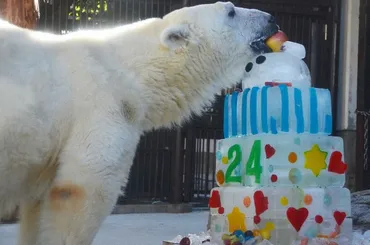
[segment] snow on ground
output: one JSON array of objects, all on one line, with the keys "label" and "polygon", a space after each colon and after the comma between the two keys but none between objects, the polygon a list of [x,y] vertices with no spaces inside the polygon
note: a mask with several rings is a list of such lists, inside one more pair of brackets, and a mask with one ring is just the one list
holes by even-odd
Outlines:
[{"label": "snow on ground", "polygon": [[[185,236],[189,234],[200,234],[206,230],[206,226],[208,219],[208,211],[202,211],[183,214],[166,214],[162,213],[146,214],[134,214],[112,215],[107,218],[98,233],[92,245],[162,245],[163,240],[179,240],[179,236]],[[0,245],[15,245],[18,225],[0,225]],[[370,230],[362,234],[355,231],[353,245],[370,245]],[[194,236],[195,240],[201,240],[202,236],[198,238]]]},{"label": "snow on ground", "polygon": [[[149,214],[133,214],[113,215],[108,217],[95,238],[93,245],[162,245],[163,240],[171,240],[178,235],[184,236],[190,233],[199,233],[206,230],[206,227],[208,219],[208,212],[203,211],[201,212],[195,212],[184,214],[165,214],[161,213]],[[18,225],[0,225],[0,245],[15,245]]]}]

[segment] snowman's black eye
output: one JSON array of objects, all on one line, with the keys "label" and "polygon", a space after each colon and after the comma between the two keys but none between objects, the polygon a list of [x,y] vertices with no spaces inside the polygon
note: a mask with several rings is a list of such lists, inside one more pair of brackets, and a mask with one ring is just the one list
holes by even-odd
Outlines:
[{"label": "snowman's black eye", "polygon": [[265,56],[261,55],[262,56],[258,56],[256,59],[256,63],[258,64],[261,64],[265,62],[266,58]]},{"label": "snowman's black eye", "polygon": [[253,67],[253,63],[251,62],[250,62],[246,65],[245,70],[246,72],[250,72],[251,71]]},{"label": "snowman's black eye", "polygon": [[236,14],[235,10],[233,8],[228,14],[229,17],[233,18]]}]

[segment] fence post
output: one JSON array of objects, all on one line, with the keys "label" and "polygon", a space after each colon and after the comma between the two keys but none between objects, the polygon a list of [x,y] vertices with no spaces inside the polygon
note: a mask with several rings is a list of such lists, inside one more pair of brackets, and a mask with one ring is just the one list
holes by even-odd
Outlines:
[{"label": "fence post", "polygon": [[361,191],[367,188],[365,187],[364,174],[364,169],[363,167],[365,162],[364,159],[364,140],[365,142],[364,135],[364,124],[365,118],[361,115],[357,114],[356,144],[356,155],[355,176],[355,191]]},{"label": "fence post", "polygon": [[181,127],[178,127],[175,132],[175,140],[174,153],[172,159],[173,159],[172,163],[171,172],[171,192],[170,203],[177,204],[182,202],[183,200],[183,174],[184,152],[184,139]]},{"label": "fence post", "polygon": [[194,141],[195,143],[194,134],[195,129],[192,125],[192,124],[188,124],[185,128],[186,134],[186,144],[184,168],[185,173],[184,174],[184,202],[190,202],[192,201],[194,173],[193,167],[195,154],[195,148]]},{"label": "fence post", "polygon": [[367,68],[368,63],[367,60],[367,55],[369,54],[368,45],[369,41],[368,36],[367,26],[369,22],[367,19],[368,1],[366,0],[361,0],[360,3],[359,28],[358,58],[358,68],[357,91],[357,107],[356,130],[356,143],[355,180],[355,190],[360,191],[369,188],[366,184],[367,178],[364,178],[368,173],[364,171],[364,166],[365,162],[364,155],[365,151],[364,147],[365,139],[365,131],[364,124],[366,119],[366,115],[361,114],[358,112],[365,112],[370,108],[370,104],[366,98],[367,90],[366,82],[368,81],[367,76],[368,71]]}]

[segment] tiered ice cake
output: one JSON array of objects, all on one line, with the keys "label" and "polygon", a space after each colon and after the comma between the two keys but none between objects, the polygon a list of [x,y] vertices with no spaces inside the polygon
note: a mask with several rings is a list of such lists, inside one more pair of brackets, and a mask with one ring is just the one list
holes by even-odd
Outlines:
[{"label": "tiered ice cake", "polygon": [[211,231],[212,241],[218,244],[250,244],[255,244],[264,239],[268,240],[275,245],[310,244],[314,238],[322,238],[340,245],[349,244],[352,230],[350,191],[344,187],[346,167],[343,156],[343,138],[330,136],[332,129],[331,95],[329,90],[310,87],[297,88],[293,86],[282,85],[270,87],[266,86],[254,87],[226,96],[224,110],[224,139],[217,142],[216,161],[216,179],[219,187],[212,189],[209,203],[211,215]]}]

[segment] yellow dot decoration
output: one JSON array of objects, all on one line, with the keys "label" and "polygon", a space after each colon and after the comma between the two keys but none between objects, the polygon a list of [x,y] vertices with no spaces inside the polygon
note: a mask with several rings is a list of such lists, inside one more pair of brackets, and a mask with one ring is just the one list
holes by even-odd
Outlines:
[{"label": "yellow dot decoration", "polygon": [[313,199],[311,195],[307,194],[304,196],[304,202],[306,205],[310,205],[312,203]]},{"label": "yellow dot decoration", "polygon": [[297,161],[297,154],[293,152],[291,152],[288,156],[288,161],[293,164]]},{"label": "yellow dot decoration", "polygon": [[269,231],[267,230],[261,230],[260,233],[261,237],[266,240],[269,240],[271,237],[271,235]]},{"label": "yellow dot decoration", "polygon": [[266,230],[271,231],[275,229],[275,226],[273,222],[266,222],[265,229]]},{"label": "yellow dot decoration", "polygon": [[281,196],[280,202],[282,206],[287,206],[289,202],[287,197],[283,196],[282,198]]},{"label": "yellow dot decoration", "polygon": [[243,202],[244,206],[248,208],[250,206],[251,202],[251,200],[249,196],[246,196],[243,200]]},{"label": "yellow dot decoration", "polygon": [[223,159],[221,160],[223,164],[228,164],[228,157],[225,156],[221,158]]},{"label": "yellow dot decoration", "polygon": [[222,185],[225,183],[225,179],[224,172],[221,170],[219,170],[216,175],[216,179],[219,184]]},{"label": "yellow dot decoration", "polygon": [[264,229],[261,229],[259,232],[259,237],[260,235],[263,239],[268,240],[271,238],[271,231],[275,229],[275,227],[274,223],[270,222],[267,222]]}]

